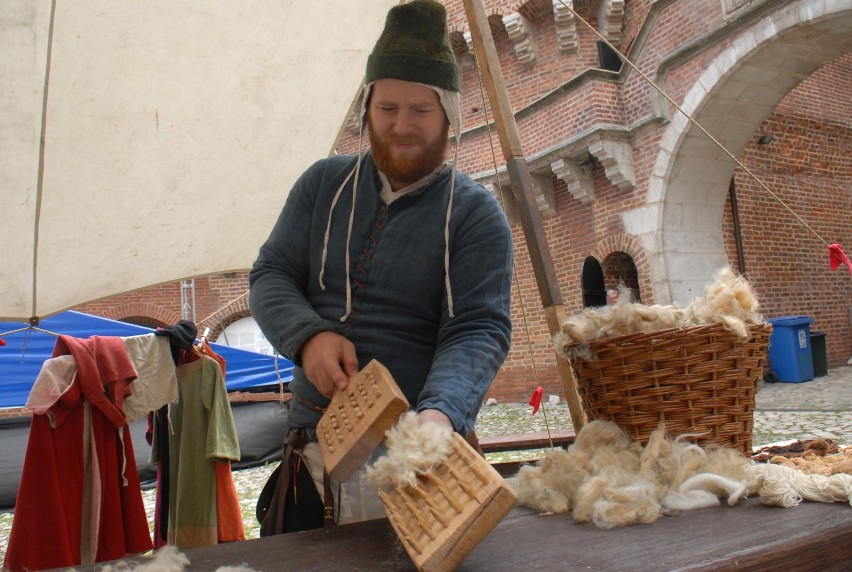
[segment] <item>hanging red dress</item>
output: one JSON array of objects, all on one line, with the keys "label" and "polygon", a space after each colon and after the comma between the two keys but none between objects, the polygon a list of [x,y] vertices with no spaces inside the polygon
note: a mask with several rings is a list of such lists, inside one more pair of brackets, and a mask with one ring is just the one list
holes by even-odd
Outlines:
[{"label": "hanging red dress", "polygon": [[84,340],[60,335],[52,356],[72,354],[77,364],[77,375],[69,388],[45,414],[33,416],[4,568],[13,572],[65,567],[117,559],[152,549],[130,432],[121,406],[137,374],[120,338],[96,336]]}]

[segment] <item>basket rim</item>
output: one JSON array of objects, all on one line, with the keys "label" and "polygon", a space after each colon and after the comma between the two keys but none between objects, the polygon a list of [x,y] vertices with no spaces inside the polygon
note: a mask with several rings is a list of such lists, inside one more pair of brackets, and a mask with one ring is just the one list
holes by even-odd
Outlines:
[{"label": "basket rim", "polygon": [[[595,347],[600,345],[627,342],[642,342],[649,339],[668,337],[673,334],[683,335],[713,333],[718,330],[719,335],[739,336],[732,331],[725,328],[723,324],[716,322],[716,323],[682,327],[677,327],[645,332],[634,332],[613,337],[599,338],[571,343],[563,345],[563,350],[568,350],[585,345],[590,347]],[[765,322],[754,324],[746,324],[748,331],[753,334],[762,330],[772,330],[772,324]],[[750,338],[743,338],[744,342]]]}]

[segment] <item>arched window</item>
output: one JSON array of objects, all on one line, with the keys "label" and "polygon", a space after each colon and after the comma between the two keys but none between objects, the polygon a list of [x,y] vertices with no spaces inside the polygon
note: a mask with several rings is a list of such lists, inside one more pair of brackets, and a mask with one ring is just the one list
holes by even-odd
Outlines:
[{"label": "arched window", "polygon": [[607,289],[616,289],[623,285],[630,289],[632,301],[637,302],[641,301],[641,294],[639,288],[638,275],[635,264],[632,257],[628,254],[624,252],[617,251],[607,255],[602,264],[604,280]]},{"label": "arched window", "polygon": [[582,283],[583,307],[593,307],[606,305],[606,290],[603,270],[600,264],[595,257],[589,256],[584,260],[582,272]]}]

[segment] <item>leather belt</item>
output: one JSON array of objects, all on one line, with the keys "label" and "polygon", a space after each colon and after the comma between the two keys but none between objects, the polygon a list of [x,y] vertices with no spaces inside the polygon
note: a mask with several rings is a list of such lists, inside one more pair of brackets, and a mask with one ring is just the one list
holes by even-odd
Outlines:
[{"label": "leather belt", "polygon": [[322,414],[326,412],[327,408],[319,405],[297,395],[294,395],[294,399],[307,408],[315,412]]}]

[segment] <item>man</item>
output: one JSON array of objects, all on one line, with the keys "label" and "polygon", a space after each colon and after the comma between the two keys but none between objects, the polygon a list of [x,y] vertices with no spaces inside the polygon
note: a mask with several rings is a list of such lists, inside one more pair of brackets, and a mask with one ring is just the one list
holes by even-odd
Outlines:
[{"label": "man", "polygon": [[417,0],[390,9],[384,30],[368,60],[362,117],[368,128],[371,151],[358,156],[336,156],[317,162],[298,179],[267,242],[263,246],[249,276],[251,312],[272,345],[294,362],[289,429],[304,429],[308,439],[316,440],[315,427],[334,392],[346,388],[348,379],[374,358],[386,366],[423,423],[434,422],[466,435],[471,432],[486,392],[507,354],[511,338],[510,299],[513,247],[510,228],[500,207],[486,189],[444,162],[450,124],[460,137],[459,72],[447,33],[445,8],[432,0]]},{"label": "man", "polygon": [[619,296],[618,290],[614,289],[608,289],[607,292],[607,305],[613,305],[617,303]]}]

